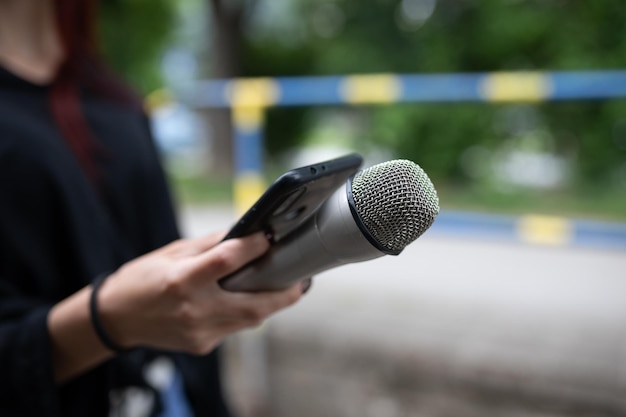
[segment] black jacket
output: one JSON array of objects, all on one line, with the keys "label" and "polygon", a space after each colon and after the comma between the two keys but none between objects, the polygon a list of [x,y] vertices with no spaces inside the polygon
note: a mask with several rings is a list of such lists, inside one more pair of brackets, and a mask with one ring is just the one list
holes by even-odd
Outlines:
[{"label": "black jacket", "polygon": [[[101,273],[117,269],[124,262],[178,238],[178,230],[166,183],[145,115],[99,95],[83,91],[81,98],[86,118],[92,131],[107,151],[99,166],[104,179],[98,189],[87,179],[55,125],[48,106],[47,87],[31,84],[0,67],[0,417],[107,416],[110,391],[129,386],[145,386],[142,370],[146,362],[166,353],[140,349],[119,356],[62,386],[56,386],[52,376],[50,343],[46,323],[47,314],[51,306],[88,284]],[[175,354],[169,355],[183,374],[186,390],[197,417],[227,415],[220,389],[216,353],[203,357]]]}]

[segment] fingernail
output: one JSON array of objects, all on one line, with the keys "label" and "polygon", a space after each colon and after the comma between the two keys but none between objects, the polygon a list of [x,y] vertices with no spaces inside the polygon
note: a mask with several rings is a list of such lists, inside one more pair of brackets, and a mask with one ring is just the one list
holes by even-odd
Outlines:
[{"label": "fingernail", "polygon": [[306,294],[309,290],[311,288],[312,282],[312,278],[307,278],[301,282],[302,294]]},{"label": "fingernail", "polygon": [[275,243],[274,238],[274,233],[271,231],[265,231],[264,234],[266,240],[271,244]]}]

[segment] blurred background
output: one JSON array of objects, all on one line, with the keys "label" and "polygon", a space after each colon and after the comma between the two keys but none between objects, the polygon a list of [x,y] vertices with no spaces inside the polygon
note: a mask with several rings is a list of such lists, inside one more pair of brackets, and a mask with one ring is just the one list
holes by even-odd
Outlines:
[{"label": "blurred background", "polygon": [[[238,186],[250,199],[284,170],[351,152],[362,153],[368,165],[396,158],[411,159],[424,168],[438,189],[442,211],[432,229],[398,256],[338,268],[317,276],[311,291],[299,305],[276,316],[263,326],[228,339],[223,349],[228,398],[242,417],[271,416],[332,417],[557,416],[626,416],[626,155],[626,6],[622,0],[205,0],[112,0],[102,2],[102,33],[108,61],[145,96],[156,135],[180,209],[184,233],[193,236],[228,227],[237,216]],[[408,100],[409,80],[416,82],[415,94]],[[239,89],[238,79],[253,80]]]}]

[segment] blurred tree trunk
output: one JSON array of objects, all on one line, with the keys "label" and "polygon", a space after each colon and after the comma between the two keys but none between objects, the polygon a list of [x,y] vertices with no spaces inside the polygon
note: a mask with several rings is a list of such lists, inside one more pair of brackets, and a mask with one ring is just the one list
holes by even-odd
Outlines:
[{"label": "blurred tree trunk", "polygon": [[[210,58],[211,78],[229,78],[241,76],[241,54],[242,32],[246,10],[250,3],[245,1],[221,0],[209,0],[210,25],[212,45]],[[210,174],[218,178],[228,178],[233,175],[233,159],[232,138],[233,134],[229,109],[208,109],[203,111],[210,129],[212,140],[210,150],[211,170]]]},{"label": "blurred tree trunk", "polygon": [[[230,78],[242,76],[241,58],[245,20],[251,8],[256,4],[256,0],[210,0],[211,51],[210,60],[211,78]],[[237,401],[239,408],[244,409],[248,417],[263,417],[268,415],[267,380],[264,340],[262,334],[233,340],[239,343],[238,349],[244,354],[239,366],[245,374],[245,382],[242,394],[243,400]],[[212,134],[211,159],[211,174],[213,178],[229,178],[234,174],[233,151],[233,133],[230,109],[208,109],[204,111]]]}]

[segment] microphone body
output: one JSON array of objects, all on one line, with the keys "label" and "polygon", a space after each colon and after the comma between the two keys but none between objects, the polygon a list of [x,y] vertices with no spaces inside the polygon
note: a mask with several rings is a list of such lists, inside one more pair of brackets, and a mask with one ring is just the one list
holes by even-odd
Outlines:
[{"label": "microphone body", "polygon": [[424,233],[434,221],[439,211],[439,200],[433,185],[424,171],[415,163],[405,160],[395,160],[379,164],[359,172],[342,187],[335,191],[303,225],[271,246],[268,252],[233,274],[219,281],[222,288],[231,291],[262,291],[283,289],[298,281],[335,267],[345,264],[365,261],[380,257],[386,254],[397,255],[408,245]]},{"label": "microphone body", "polygon": [[271,246],[268,252],[258,260],[254,261],[219,283],[223,288],[232,291],[258,291],[283,289],[300,280],[341,265],[373,259],[385,254],[376,248],[364,237],[351,212],[345,187],[340,187],[305,224],[282,240]]}]

